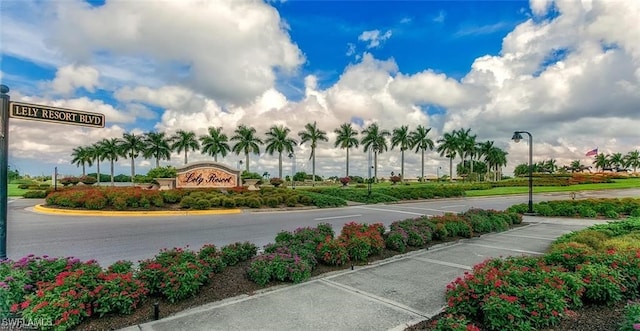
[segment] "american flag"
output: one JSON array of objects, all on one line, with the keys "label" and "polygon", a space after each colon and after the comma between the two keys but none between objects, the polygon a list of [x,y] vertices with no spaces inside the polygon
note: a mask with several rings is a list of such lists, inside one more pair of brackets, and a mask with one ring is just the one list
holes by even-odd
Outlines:
[{"label": "american flag", "polygon": [[598,148],[596,148],[594,149],[589,151],[584,155],[588,157],[590,156],[594,156],[598,154]]}]

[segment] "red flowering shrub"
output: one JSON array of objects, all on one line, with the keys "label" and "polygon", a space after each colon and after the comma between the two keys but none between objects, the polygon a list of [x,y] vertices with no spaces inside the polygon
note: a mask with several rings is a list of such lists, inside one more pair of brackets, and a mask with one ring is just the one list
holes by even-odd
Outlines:
[{"label": "red flowering shrub", "polygon": [[109,313],[124,314],[129,314],[133,312],[141,301],[145,298],[148,291],[140,280],[134,279],[132,272],[124,273],[112,273],[108,272],[97,275],[100,282],[93,291],[92,294],[95,298],[94,303],[94,312],[98,313],[102,316]]}]

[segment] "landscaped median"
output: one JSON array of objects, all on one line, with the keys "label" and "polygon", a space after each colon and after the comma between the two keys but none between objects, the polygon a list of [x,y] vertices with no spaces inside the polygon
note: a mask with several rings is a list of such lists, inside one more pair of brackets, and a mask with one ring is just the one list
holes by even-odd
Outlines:
[{"label": "landscaped median", "polygon": [[49,214],[65,215],[88,216],[109,216],[116,217],[133,216],[142,217],[146,216],[151,217],[181,215],[187,216],[204,215],[240,214],[243,210],[237,208],[221,209],[199,210],[180,209],[176,210],[158,210],[154,211],[148,210],[126,211],[104,210],[89,210],[71,209],[51,208],[40,204],[33,207],[34,211]]},{"label": "landscaped median", "polygon": [[[249,242],[237,243],[220,248],[213,245],[206,245],[197,250],[182,248],[165,249],[151,259],[138,262],[136,267],[131,261],[120,261],[104,269],[94,261],[80,261],[71,257],[59,258],[28,256],[17,261],[7,261],[0,264],[0,310],[3,318],[20,318],[48,322],[46,329],[65,330],[73,328],[82,323],[98,323],[107,316],[110,322],[109,326],[101,325],[98,329],[127,327],[127,315],[137,315],[139,306],[151,301],[162,301],[163,308],[203,294],[212,295],[209,290],[227,269],[246,260],[242,278],[248,278],[263,287],[274,282],[301,282],[309,279],[314,271],[322,266],[333,270],[353,264],[366,264],[369,260],[400,253],[410,249],[420,249],[436,243],[493,231],[501,231],[521,222],[522,216],[512,213],[484,210],[473,210],[463,214],[413,218],[392,223],[389,232],[380,224],[347,223],[337,236],[329,224],[320,224],[316,227],[301,228],[291,232],[284,231],[277,234],[274,243],[267,245],[261,254],[257,254],[258,248]],[[149,320],[152,316],[144,311],[134,319],[136,324]],[[122,315],[124,323],[112,322]],[[229,281],[229,287],[243,280]]]}]

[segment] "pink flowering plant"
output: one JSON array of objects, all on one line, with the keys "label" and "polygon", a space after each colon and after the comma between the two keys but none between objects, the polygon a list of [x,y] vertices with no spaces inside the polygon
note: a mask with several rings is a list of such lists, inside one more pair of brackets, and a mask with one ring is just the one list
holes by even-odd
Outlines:
[{"label": "pink flowering plant", "polygon": [[283,281],[290,281],[296,283],[302,282],[310,277],[312,268],[307,261],[291,251],[286,247],[278,247],[275,252],[262,254],[253,259],[248,271],[249,278],[258,284],[263,286],[272,280]]}]

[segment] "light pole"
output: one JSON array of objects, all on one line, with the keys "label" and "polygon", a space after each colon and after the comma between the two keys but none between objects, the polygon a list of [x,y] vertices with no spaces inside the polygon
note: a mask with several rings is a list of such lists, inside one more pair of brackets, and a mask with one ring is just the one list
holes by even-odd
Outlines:
[{"label": "light pole", "polygon": [[436,168],[437,172],[436,180],[439,181],[440,179],[439,174],[439,170],[443,167],[439,166]]},{"label": "light pole", "polygon": [[295,189],[295,182],[294,178],[295,172],[295,162],[296,164],[295,154],[292,152],[288,154],[288,156],[292,161],[292,167],[291,165],[292,171],[291,179],[292,181],[292,189]]},{"label": "light pole", "polygon": [[240,169],[241,169],[241,167],[243,163],[243,161],[242,160],[238,160],[238,164],[237,168]]},{"label": "light pole", "polygon": [[532,164],[533,145],[532,136],[530,132],[524,131],[515,131],[512,137],[512,140],[517,143],[523,138],[521,134],[523,133],[528,135],[529,139],[529,157],[528,172],[529,180],[528,184],[529,188],[528,211],[526,214],[530,215],[534,215],[535,213],[533,209],[533,197]]}]

